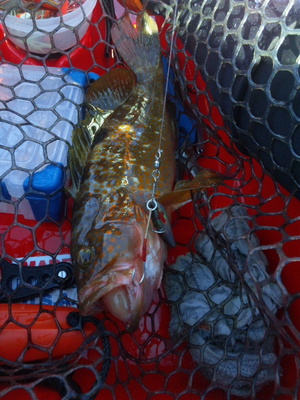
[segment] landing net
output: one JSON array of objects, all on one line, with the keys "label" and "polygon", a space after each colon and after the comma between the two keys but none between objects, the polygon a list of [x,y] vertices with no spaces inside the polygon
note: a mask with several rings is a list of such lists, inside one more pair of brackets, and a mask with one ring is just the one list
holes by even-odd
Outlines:
[{"label": "landing net", "polygon": [[[300,30],[300,6],[296,0],[179,0],[168,96],[175,106],[176,119],[179,127],[178,162],[178,179],[192,178],[203,169],[216,171],[222,179],[218,186],[193,195],[193,201],[174,213],[171,220],[177,246],[169,251],[162,285],[135,333],[130,335],[123,324],[106,313],[90,318],[80,317],[77,311],[77,290],[73,279],[70,255],[70,241],[72,202],[63,189],[69,184],[68,154],[73,130],[84,117],[85,89],[89,83],[122,62],[114,50],[110,35],[112,23],[128,11],[135,17],[139,12],[109,1],[75,0],[64,3],[53,27],[42,25],[49,18],[50,6],[42,12],[39,4],[29,7],[24,3],[10,2],[13,12],[3,3],[0,31],[0,235],[1,263],[0,314],[0,397],[4,399],[86,399],[221,400],[225,399],[292,400],[299,398],[300,232],[299,194],[300,176]],[[158,0],[142,5],[156,18],[161,30],[162,53],[166,64],[169,55],[175,4]]]}]

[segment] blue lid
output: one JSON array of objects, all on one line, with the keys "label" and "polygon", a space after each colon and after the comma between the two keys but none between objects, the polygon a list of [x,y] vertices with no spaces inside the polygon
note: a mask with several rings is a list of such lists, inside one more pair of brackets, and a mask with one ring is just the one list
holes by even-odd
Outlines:
[{"label": "blue lid", "polygon": [[[175,76],[173,68],[171,66],[169,77],[167,90],[168,96],[174,103],[176,107],[176,120],[178,128],[179,133],[178,142],[178,146],[179,148],[188,137],[189,142],[193,144],[197,142],[198,138],[197,131],[197,124],[196,120],[186,113],[182,103],[175,92],[175,88],[174,84]],[[167,75],[168,69],[168,59],[165,57],[163,57],[163,65],[165,77]]]},{"label": "blue lid", "polygon": [[1,190],[2,196],[4,199],[11,200],[11,197],[7,189],[5,182],[2,181],[1,184]]},{"label": "blue lid", "polygon": [[[83,87],[85,87],[89,84],[88,79],[89,78],[90,81],[94,81],[98,79],[99,77],[99,75],[95,73],[90,72],[87,74],[83,71],[82,70],[67,68],[62,68],[62,70],[70,75],[70,76],[74,81],[82,86]],[[87,79],[87,75],[88,75],[88,78]]]},{"label": "blue lid", "polygon": [[[50,194],[60,189],[64,186],[65,176],[64,169],[60,166],[52,164],[48,164],[44,169],[33,174],[32,179],[31,189],[36,190],[42,192],[46,194]],[[30,184],[30,177],[25,179],[23,185],[25,193],[29,190]]]}]

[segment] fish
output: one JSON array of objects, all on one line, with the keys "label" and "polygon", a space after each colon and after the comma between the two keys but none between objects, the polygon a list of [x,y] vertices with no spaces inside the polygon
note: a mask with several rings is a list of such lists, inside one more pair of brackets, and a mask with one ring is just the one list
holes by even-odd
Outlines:
[{"label": "fish", "polygon": [[[176,171],[175,159],[176,141],[176,126],[172,116],[164,106],[164,81],[158,28],[155,20],[146,13],[137,18],[137,29],[133,27],[129,15],[124,16],[112,26],[111,34],[116,50],[126,64],[126,68],[114,69],[92,83],[87,91],[86,100],[89,111],[95,114],[93,118],[74,131],[72,148],[70,152],[70,166],[73,183],[72,193],[74,200],[72,223],[71,253],[78,290],[79,310],[84,315],[94,315],[104,310],[125,323],[128,331],[136,330],[141,318],[151,305],[154,293],[160,286],[167,253],[167,241],[173,243],[172,232],[168,221],[173,210],[190,200],[192,189],[211,186],[217,182],[216,174],[205,170],[192,183],[180,181],[173,191]],[[155,199],[152,191],[155,185]]]},{"label": "fish", "polygon": [[143,9],[143,5],[141,1],[142,0],[118,0],[118,3],[125,8],[127,8],[134,12],[138,13],[142,11]]}]

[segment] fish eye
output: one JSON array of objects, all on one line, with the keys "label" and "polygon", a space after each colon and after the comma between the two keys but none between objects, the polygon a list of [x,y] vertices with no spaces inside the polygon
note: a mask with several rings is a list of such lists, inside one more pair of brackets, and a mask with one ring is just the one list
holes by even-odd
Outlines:
[{"label": "fish eye", "polygon": [[94,252],[93,248],[88,247],[84,247],[82,248],[81,248],[78,254],[78,262],[82,265],[88,265],[93,261],[95,253]]}]

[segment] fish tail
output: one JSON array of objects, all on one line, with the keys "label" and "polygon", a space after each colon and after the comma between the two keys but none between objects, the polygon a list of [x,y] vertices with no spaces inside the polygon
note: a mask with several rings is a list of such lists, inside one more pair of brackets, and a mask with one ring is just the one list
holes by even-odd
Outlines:
[{"label": "fish tail", "polygon": [[129,15],[125,15],[121,20],[112,27],[111,36],[118,52],[127,64],[134,72],[136,75],[138,83],[152,79],[152,75],[158,66],[160,61],[160,47],[158,27],[154,19],[145,12],[137,18],[137,28],[134,27],[130,19]]}]

